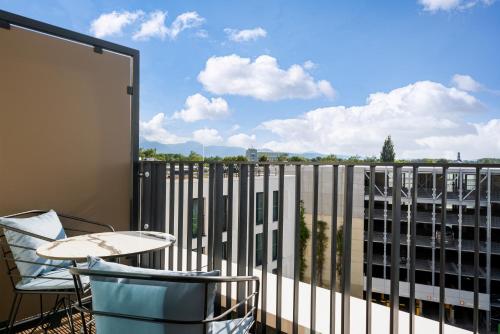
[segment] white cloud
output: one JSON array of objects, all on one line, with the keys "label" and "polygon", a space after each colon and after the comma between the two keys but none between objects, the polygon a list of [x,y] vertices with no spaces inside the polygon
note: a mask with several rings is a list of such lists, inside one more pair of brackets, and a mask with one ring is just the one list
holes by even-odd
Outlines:
[{"label": "white cloud", "polygon": [[317,81],[300,65],[295,64],[286,70],[280,68],[276,59],[267,55],[260,56],[252,62],[250,58],[243,58],[234,54],[228,56],[212,57],[207,60],[205,67],[198,75],[198,81],[203,84],[204,88],[211,93],[249,96],[266,101],[298,98],[305,99],[315,98],[320,96],[333,97],[335,92],[329,81],[321,80]]},{"label": "white cloud", "polygon": [[[385,93],[379,92],[370,95],[364,105],[347,107],[343,106],[335,106],[312,110],[297,118],[271,120],[261,124],[260,128],[272,132],[277,138],[261,145],[276,151],[305,152],[309,151],[353,155],[378,155],[385,137],[391,135],[395,143],[397,156],[401,158],[441,157],[454,158],[457,151],[461,151],[464,158],[469,159],[484,156],[496,156],[500,154],[498,146],[497,134],[488,141],[459,140],[462,136],[486,138],[498,127],[498,121],[484,125],[467,123],[466,119],[474,116],[485,109],[482,103],[467,92],[430,81],[421,81]],[[483,146],[478,150],[478,143]],[[455,144],[459,141],[464,145]]]},{"label": "white cloud", "polygon": [[183,143],[189,140],[188,138],[175,135],[166,130],[164,126],[165,120],[165,115],[162,113],[158,113],[149,121],[140,121],[140,135],[146,140],[152,142],[157,142],[163,144],[174,144]]},{"label": "white cloud", "polygon": [[201,29],[197,31],[196,34],[197,37],[202,38],[204,39],[209,37],[209,36],[208,32],[204,29]]},{"label": "white cloud", "polygon": [[256,136],[254,135],[250,135],[243,133],[239,133],[229,137],[227,140],[227,146],[236,147],[241,147],[246,148],[253,147],[256,143]]},{"label": "white cloud", "polygon": [[310,60],[306,60],[308,61],[304,62],[303,67],[308,70],[310,70],[315,68],[318,66],[315,63]]},{"label": "white cloud", "polygon": [[198,93],[187,98],[185,104],[185,108],[181,110],[174,113],[173,118],[181,119],[187,122],[193,122],[206,119],[215,119],[224,117],[229,115],[229,108],[227,102],[222,98],[213,98],[209,99]]},{"label": "white cloud", "polygon": [[471,77],[472,76],[467,75],[455,74],[452,78],[452,85],[459,89],[470,92],[476,92],[482,89],[482,85]]},{"label": "white cloud", "polygon": [[133,36],[133,40],[147,40],[153,37],[163,39],[168,36],[170,39],[175,39],[183,30],[196,27],[202,24],[205,20],[196,12],[186,12],[176,17],[170,27],[166,27],[165,21],[167,16],[167,12],[158,10],[150,13],[148,20],[142,23],[140,28]]},{"label": "white cloud", "polygon": [[240,30],[228,28],[224,29],[224,31],[227,35],[229,40],[236,42],[241,42],[254,41],[258,39],[259,38],[263,38],[267,36],[267,31],[260,27],[255,27],[257,28]]},{"label": "white cloud", "polygon": [[433,12],[444,11],[461,10],[465,10],[473,7],[480,4],[487,6],[492,4],[497,0],[417,0],[423,7],[425,11]]},{"label": "white cloud", "polygon": [[125,27],[135,22],[139,18],[145,14],[141,10],[133,12],[126,11],[120,12],[114,11],[110,13],[102,14],[96,19],[92,21],[90,31],[95,37],[102,38],[107,36],[120,35]]},{"label": "white cloud", "polygon": [[216,129],[207,128],[203,128],[195,131],[193,133],[192,139],[195,141],[205,145],[205,146],[210,145],[215,145],[223,143],[223,139],[220,135]]},{"label": "white cloud", "polygon": [[194,28],[199,26],[206,20],[197,13],[198,12],[193,11],[191,12],[186,12],[176,17],[169,30],[169,36],[173,39],[175,39],[179,33],[186,29]]}]

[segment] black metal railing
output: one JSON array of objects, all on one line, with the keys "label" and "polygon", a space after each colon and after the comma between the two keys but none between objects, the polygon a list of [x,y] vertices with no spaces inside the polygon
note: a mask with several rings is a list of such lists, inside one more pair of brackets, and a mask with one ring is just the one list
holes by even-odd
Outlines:
[{"label": "black metal railing", "polygon": [[[272,312],[275,316],[272,326],[278,332],[285,330],[283,322],[291,323],[288,330],[297,334],[300,327],[308,327],[312,333],[316,332],[316,298],[318,286],[318,222],[320,216],[330,215],[329,227],[330,251],[329,265],[330,315],[329,333],[335,333],[335,317],[336,291],[341,294],[341,333],[350,333],[351,277],[354,202],[361,200],[364,210],[359,217],[364,221],[364,246],[361,262],[365,262],[364,278],[366,282],[363,293],[366,300],[366,334],[372,333],[373,267],[381,264],[410,272],[404,279],[409,283],[408,311],[410,315],[409,332],[415,334],[416,294],[415,290],[416,270],[426,267],[417,258],[417,248],[429,246],[419,235],[420,225],[432,223],[433,230],[445,231],[451,218],[455,219],[456,213],[449,213],[449,192],[455,201],[456,189],[441,192],[438,198],[434,195],[435,220],[419,207],[420,187],[403,186],[403,170],[411,179],[411,184],[418,184],[419,167],[432,167],[437,171],[436,188],[449,190],[447,173],[450,168],[468,168],[468,174],[472,168],[475,176],[474,190],[467,195],[474,197],[474,215],[470,203],[465,204],[469,210],[457,224],[474,230],[472,240],[459,240],[473,255],[473,265],[463,264],[468,276],[473,276],[473,301],[471,329],[475,332],[489,331],[491,321],[480,318],[479,292],[489,293],[489,288],[480,291],[479,282],[492,273],[498,271],[491,262],[482,259],[491,256],[491,232],[485,232],[497,221],[488,210],[486,219],[480,209],[492,200],[491,190],[483,183],[500,165],[452,164],[373,164],[357,166],[351,164],[267,162],[263,163],[174,162],[145,161],[140,163],[140,229],[164,231],[175,235],[178,241],[175,262],[173,250],[167,250],[168,256],[160,253],[142,259],[142,265],[161,268],[165,264],[169,269],[184,270],[203,270],[202,258],[206,257],[206,270],[222,269],[224,259],[227,275],[234,274],[231,264],[236,264],[236,275],[253,275],[255,266],[254,256],[256,239],[256,193],[259,188],[263,193],[263,214],[261,252],[262,256],[259,331],[265,333],[269,325],[268,292],[275,289],[276,307]],[[308,209],[311,219],[310,257],[308,261],[310,270],[310,324],[299,324],[299,313],[305,310],[299,295],[300,268],[301,216],[305,191],[310,191]],[[438,314],[439,332],[443,333],[446,320],[445,299],[446,275],[453,273],[447,263],[448,252],[454,250],[445,237],[437,238],[432,235],[430,239],[439,267],[434,269],[439,278],[435,285],[439,288]],[[270,220],[270,194],[275,188],[278,192],[277,257],[275,266],[276,286],[269,286],[269,238]],[[398,333],[400,302],[400,270],[390,270],[390,333]],[[392,183],[384,188],[391,201],[384,211],[378,205],[381,185],[377,185],[375,177],[380,168],[389,169]],[[388,256],[375,254],[374,247],[382,236],[375,228],[376,222],[385,218],[391,228],[382,234],[383,242],[392,246]],[[291,250],[293,266],[287,278],[293,280],[293,291],[283,291],[284,244]],[[341,270],[337,278],[337,260],[338,217],[343,222]],[[293,309],[291,319],[283,319],[283,293],[293,294]],[[250,287],[243,283],[237,283],[236,296],[245,296]],[[225,286],[225,308],[230,307],[233,286]],[[330,184],[319,184],[323,173],[332,173]],[[284,241],[285,229],[293,229],[293,238]],[[401,264],[401,248],[405,248],[405,264]],[[219,297],[215,310],[219,313],[223,305]],[[245,308],[240,306],[236,315],[245,315]],[[423,198],[428,199],[428,188],[423,188]],[[320,189],[330,189],[327,199]],[[193,211],[193,202],[197,198],[197,208]],[[196,253],[196,264],[192,259],[192,252]]]}]

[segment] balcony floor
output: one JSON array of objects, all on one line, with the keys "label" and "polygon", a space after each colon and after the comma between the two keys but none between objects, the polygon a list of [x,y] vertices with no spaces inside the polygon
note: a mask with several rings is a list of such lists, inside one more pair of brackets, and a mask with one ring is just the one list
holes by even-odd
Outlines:
[{"label": "balcony floor", "polygon": [[[33,329],[28,329],[18,333],[24,334],[28,334],[32,333],[34,334],[45,333],[53,334],[51,333],[58,334],[71,334],[70,327],[66,317],[64,317],[61,322],[60,326],[56,328],[49,329],[46,333],[41,326],[40,326],[33,331]],[[79,314],[73,314],[73,320],[75,327],[75,332],[78,333],[81,327],[81,319]],[[89,334],[95,334],[95,326],[90,326]],[[91,318],[87,318],[88,321]]]}]

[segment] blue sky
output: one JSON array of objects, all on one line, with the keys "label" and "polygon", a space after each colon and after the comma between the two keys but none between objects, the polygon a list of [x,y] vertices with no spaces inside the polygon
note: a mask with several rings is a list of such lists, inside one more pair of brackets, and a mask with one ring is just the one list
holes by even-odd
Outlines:
[{"label": "blue sky", "polygon": [[141,53],[141,140],[165,144],[194,140],[209,145],[248,146],[293,152],[315,151],[323,153],[377,155],[386,135],[393,135],[398,156],[405,158],[418,157],[455,157],[458,150],[465,159],[500,156],[500,3],[493,0],[418,0],[396,1],[122,1],[0,1],[0,8],[9,11],[139,49]]}]

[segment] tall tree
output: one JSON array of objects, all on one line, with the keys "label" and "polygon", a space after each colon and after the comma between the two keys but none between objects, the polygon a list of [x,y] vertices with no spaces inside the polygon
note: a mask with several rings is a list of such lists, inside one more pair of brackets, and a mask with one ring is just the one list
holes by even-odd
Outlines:
[{"label": "tall tree", "polygon": [[395,154],[394,147],[390,134],[385,140],[383,146],[380,156],[380,160],[383,162],[394,162],[395,158]]}]

